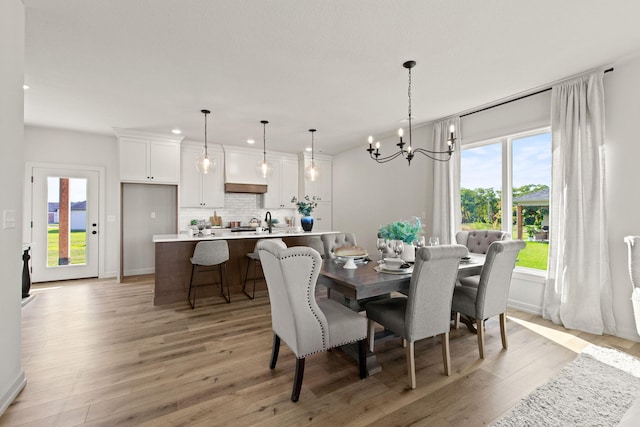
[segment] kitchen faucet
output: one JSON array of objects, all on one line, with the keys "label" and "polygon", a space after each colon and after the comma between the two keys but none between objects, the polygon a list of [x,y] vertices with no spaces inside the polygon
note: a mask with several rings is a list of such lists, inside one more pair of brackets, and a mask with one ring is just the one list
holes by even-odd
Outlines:
[{"label": "kitchen faucet", "polygon": [[272,233],[272,219],[270,211],[267,211],[265,217],[265,222],[267,223],[269,235],[270,234]]}]

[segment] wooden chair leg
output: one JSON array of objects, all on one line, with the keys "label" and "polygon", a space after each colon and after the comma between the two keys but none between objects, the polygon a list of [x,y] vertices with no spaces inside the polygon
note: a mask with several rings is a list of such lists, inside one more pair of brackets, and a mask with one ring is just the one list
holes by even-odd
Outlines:
[{"label": "wooden chair leg", "polygon": [[502,313],[498,316],[500,316],[500,325],[501,333],[502,345],[504,349],[508,348],[507,336],[506,329],[506,313]]},{"label": "wooden chair leg", "polygon": [[415,361],[414,350],[414,342],[409,341],[406,350],[407,361],[407,365],[409,380],[409,384],[411,389],[416,389]]},{"label": "wooden chair leg", "polygon": [[366,378],[367,374],[366,363],[367,343],[367,339],[363,339],[358,342],[359,374],[360,378],[362,379]]},{"label": "wooden chair leg", "polygon": [[459,329],[460,319],[460,313],[458,312],[455,313],[454,327],[455,329]]},{"label": "wooden chair leg", "polygon": [[270,363],[270,369],[274,369],[275,368],[279,353],[280,343],[280,339],[278,335],[274,333],[272,348],[272,353]]},{"label": "wooden chair leg", "polygon": [[371,320],[368,320],[368,335],[369,349],[372,353],[374,352],[375,334],[375,322]]},{"label": "wooden chair leg", "polygon": [[445,374],[449,377],[451,373],[450,362],[450,357],[449,336],[449,332],[444,332],[446,333],[441,334],[442,349],[444,368]]},{"label": "wooden chair leg", "polygon": [[485,329],[484,320],[482,319],[476,319],[477,331],[477,338],[478,342],[479,354],[481,359],[484,359],[484,341]]},{"label": "wooden chair leg", "polygon": [[302,383],[304,374],[305,358],[297,358],[296,361],[296,370],[294,380],[293,390],[292,392],[291,399],[294,403],[298,401],[301,390]]}]

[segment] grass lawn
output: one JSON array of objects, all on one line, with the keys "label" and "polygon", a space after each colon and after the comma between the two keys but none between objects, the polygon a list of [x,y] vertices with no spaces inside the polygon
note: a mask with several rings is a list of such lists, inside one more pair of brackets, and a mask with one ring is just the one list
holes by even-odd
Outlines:
[{"label": "grass lawn", "polygon": [[[86,264],[86,231],[72,231],[70,234],[70,264]],[[47,267],[58,266],[58,225],[49,225],[48,230]]]},{"label": "grass lawn", "polygon": [[519,254],[516,266],[545,270],[547,269],[548,253],[549,244],[547,242],[525,241],[526,246]]}]

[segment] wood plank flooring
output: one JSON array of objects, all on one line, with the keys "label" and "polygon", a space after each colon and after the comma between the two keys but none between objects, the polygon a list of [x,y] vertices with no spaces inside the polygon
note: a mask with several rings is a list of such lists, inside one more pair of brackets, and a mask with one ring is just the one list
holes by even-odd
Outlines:
[{"label": "wood plank flooring", "polygon": [[451,377],[444,376],[439,339],[428,339],[416,343],[417,390],[408,391],[405,352],[397,338],[375,344],[383,372],[360,381],[356,362],[338,350],[308,357],[300,402],[293,404],[290,397],[296,358],[283,342],[276,370],[268,369],[271,345],[270,308],[267,292],[261,290],[254,301],[235,293],[229,305],[220,296],[201,300],[193,311],[186,302],[153,307],[153,276],[145,276],[119,284],[112,280],[83,280],[33,285],[34,300],[23,307],[23,362],[28,384],[0,419],[0,426],[113,426],[316,425],[379,425],[479,426],[491,423],[538,386],[553,376],[589,343],[616,348],[640,357],[640,344],[611,336],[596,336],[565,329],[532,315],[511,310],[508,321],[509,350],[502,351],[498,318],[487,321],[485,360],[479,360],[476,337],[465,328],[451,331]]}]

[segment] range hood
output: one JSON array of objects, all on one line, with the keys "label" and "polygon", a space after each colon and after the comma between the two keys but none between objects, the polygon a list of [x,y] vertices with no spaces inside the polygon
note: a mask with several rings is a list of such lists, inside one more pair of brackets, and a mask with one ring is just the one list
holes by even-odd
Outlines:
[{"label": "range hood", "polygon": [[267,184],[266,180],[257,176],[256,169],[257,164],[262,160],[263,154],[255,150],[231,146],[223,146],[224,151],[225,173],[225,193],[245,193],[262,194],[267,192]]}]

